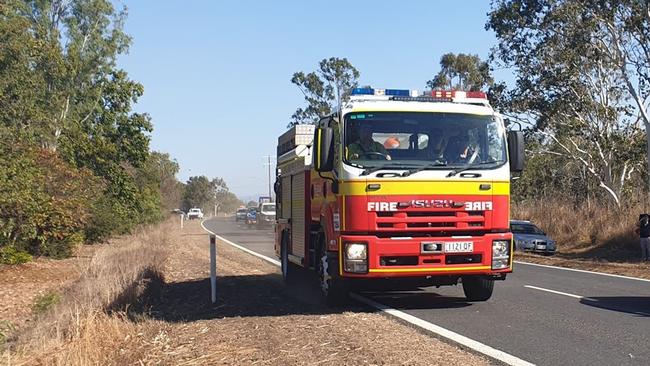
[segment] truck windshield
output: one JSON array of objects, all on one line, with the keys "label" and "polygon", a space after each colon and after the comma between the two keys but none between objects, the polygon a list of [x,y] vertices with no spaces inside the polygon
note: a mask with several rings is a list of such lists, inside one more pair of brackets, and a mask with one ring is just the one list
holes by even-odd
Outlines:
[{"label": "truck windshield", "polygon": [[506,160],[505,132],[501,124],[494,116],[455,113],[409,112],[354,112],[346,115],[344,138],[345,142],[344,161],[349,164],[362,167],[372,167],[385,166],[390,168],[426,166],[427,169],[445,169],[476,165],[483,169],[489,169],[504,164]]}]

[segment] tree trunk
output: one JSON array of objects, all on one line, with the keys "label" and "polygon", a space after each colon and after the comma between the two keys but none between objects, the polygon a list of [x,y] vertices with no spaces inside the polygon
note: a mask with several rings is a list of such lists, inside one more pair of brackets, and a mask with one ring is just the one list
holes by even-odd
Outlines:
[{"label": "tree trunk", "polygon": [[646,138],[647,146],[646,150],[647,156],[647,173],[648,185],[646,188],[646,192],[650,192],[650,123],[646,122],[644,124],[646,132]]}]

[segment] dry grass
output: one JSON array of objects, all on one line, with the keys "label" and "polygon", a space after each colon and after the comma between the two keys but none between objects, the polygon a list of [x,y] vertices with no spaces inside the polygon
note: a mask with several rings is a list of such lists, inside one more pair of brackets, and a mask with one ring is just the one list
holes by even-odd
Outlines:
[{"label": "dry grass", "polygon": [[[484,358],[463,351],[364,308],[352,307],[334,310],[312,300],[307,292],[284,284],[276,267],[222,243],[218,243],[220,300],[216,305],[209,303],[208,237],[196,222],[191,222],[182,232],[168,225],[159,230],[145,231],[135,236],[121,239],[109,246],[99,248],[78,281],[62,293],[61,300],[36,321],[33,328],[22,333],[0,360],[0,364],[19,365],[268,365],[340,364],[479,365],[489,364]],[[162,277],[162,272],[166,276],[160,294],[148,310],[151,317],[133,317],[142,312],[125,310],[125,304],[139,304],[147,281]]]},{"label": "dry grass", "polygon": [[643,212],[643,207],[639,205],[622,209],[596,204],[575,206],[559,201],[537,201],[516,204],[512,206],[512,217],[518,219],[527,219],[533,221],[558,242],[559,253],[572,254],[586,258],[596,258],[600,257],[615,260],[636,259],[638,255],[638,238],[634,233],[635,224],[638,219],[638,214]]},{"label": "dry grass", "polygon": [[87,264],[78,281],[65,289],[59,302],[51,306],[50,310],[38,318],[32,328],[24,330],[9,344],[11,350],[6,350],[0,363],[17,364],[77,365],[102,364],[113,355],[105,350],[120,349],[113,347],[133,331],[134,324],[123,320],[129,304],[138,304],[151,281],[161,281],[169,233],[173,225],[171,221],[155,229],[145,228],[133,235],[117,239],[97,249],[94,256]]}]

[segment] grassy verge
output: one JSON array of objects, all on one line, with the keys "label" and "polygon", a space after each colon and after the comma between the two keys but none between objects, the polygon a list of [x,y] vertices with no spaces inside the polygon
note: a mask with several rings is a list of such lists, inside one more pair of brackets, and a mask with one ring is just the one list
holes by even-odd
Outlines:
[{"label": "grassy verge", "polygon": [[594,260],[606,260],[610,262],[638,262],[639,254],[639,242],[634,230],[639,214],[644,211],[642,205],[635,205],[625,208],[610,207],[596,203],[585,204],[576,206],[558,201],[550,200],[546,201],[537,201],[513,204],[512,211],[512,218],[530,220],[539,226],[550,236],[557,241],[559,253],[567,259]]},{"label": "grassy verge", "polygon": [[167,252],[169,233],[174,225],[171,221],[155,228],[141,229],[138,233],[115,240],[98,248],[76,282],[61,292],[51,292],[37,298],[33,308],[38,315],[31,327],[25,329],[8,342],[1,363],[16,364],[78,365],[105,364],[106,359],[116,350],[115,344],[123,341],[135,325],[130,321],[125,321],[131,307],[145,307],[146,292],[156,288],[156,283],[162,283],[162,271]]},{"label": "grassy verge", "polygon": [[558,243],[558,251],[554,257],[544,257],[533,254],[517,252],[515,258],[522,261],[571,268],[643,278],[650,278],[650,264],[639,263],[640,251],[638,236],[633,232],[640,212],[644,212],[644,207],[639,204],[624,208],[610,207],[594,202],[576,206],[559,201],[548,200],[514,204],[512,210],[512,218],[530,220],[539,226]]}]

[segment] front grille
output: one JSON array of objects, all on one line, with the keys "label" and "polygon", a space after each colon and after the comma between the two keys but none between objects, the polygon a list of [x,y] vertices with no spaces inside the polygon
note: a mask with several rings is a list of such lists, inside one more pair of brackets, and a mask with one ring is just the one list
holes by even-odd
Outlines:
[{"label": "front grille", "polygon": [[451,232],[467,230],[479,230],[487,228],[486,222],[489,222],[491,212],[487,211],[441,210],[429,210],[418,210],[391,212],[371,212],[371,216],[375,223],[375,228],[379,231],[404,230],[415,231],[449,231]]},{"label": "front grille", "polygon": [[455,254],[453,255],[445,255],[445,264],[470,264],[481,263],[482,259],[482,254]]},{"label": "front grille", "polygon": [[397,266],[414,265],[418,265],[418,256],[381,256],[380,259],[380,266]]}]

